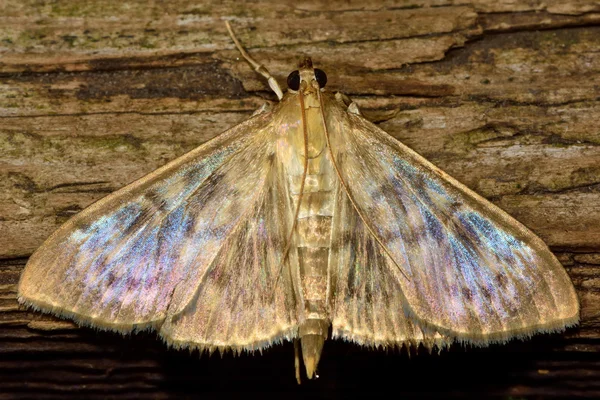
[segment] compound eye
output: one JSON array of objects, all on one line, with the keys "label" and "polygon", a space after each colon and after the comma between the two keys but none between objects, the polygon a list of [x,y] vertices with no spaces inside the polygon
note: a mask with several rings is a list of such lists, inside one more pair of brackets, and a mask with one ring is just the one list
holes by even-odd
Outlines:
[{"label": "compound eye", "polygon": [[288,75],[287,80],[287,84],[290,89],[295,91],[299,90],[300,86],[300,75],[298,70],[295,70]]},{"label": "compound eye", "polygon": [[320,88],[326,87],[325,86],[327,82],[327,76],[325,72],[320,69],[314,69],[314,71],[315,77]]}]

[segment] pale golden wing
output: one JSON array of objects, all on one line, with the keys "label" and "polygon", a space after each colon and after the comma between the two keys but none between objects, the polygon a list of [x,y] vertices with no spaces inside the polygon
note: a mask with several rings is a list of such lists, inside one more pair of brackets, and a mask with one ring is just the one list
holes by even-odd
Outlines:
[{"label": "pale golden wing", "polygon": [[19,301],[40,310],[74,318],[78,322],[113,330],[127,331],[161,323],[168,314],[172,315],[182,310],[194,295],[205,274],[233,231],[243,224],[261,200],[260,196],[272,168],[274,149],[272,115],[268,112],[255,116],[169,164],[95,203],[60,227],[31,257],[22,275],[18,290]]},{"label": "pale golden wing", "polygon": [[[356,208],[376,237],[381,250],[386,250],[385,270],[380,273],[397,285],[406,301],[404,309],[374,309],[373,313],[398,312],[413,318],[416,323],[457,339],[481,344],[544,331],[559,330],[576,323],[579,318],[579,306],[574,288],[565,270],[543,242],[517,221],[446,174],[356,113],[349,113],[334,102],[329,102],[326,114],[334,157]],[[356,242],[353,251],[362,252]],[[365,296],[365,305],[370,303]]]},{"label": "pale golden wing", "polygon": [[435,345],[442,347],[453,341],[441,335],[436,330],[420,327],[416,320],[412,318],[399,282],[390,275],[387,256],[360,218],[342,187],[338,186],[334,208],[329,266],[330,264],[329,301],[331,311],[332,337],[355,341],[363,345],[378,347],[415,346],[422,344],[430,349]]},{"label": "pale golden wing", "polygon": [[293,217],[281,164],[277,163],[270,173],[257,201],[246,211],[249,215],[229,235],[198,286],[190,303],[178,314],[168,318],[160,331],[161,335],[171,346],[197,348],[210,351],[216,349],[231,349],[235,351],[261,349],[281,340],[296,337],[298,322],[297,316],[302,314],[301,302],[297,298],[298,289],[293,282],[299,282],[297,249],[291,247],[286,258],[284,253]]}]

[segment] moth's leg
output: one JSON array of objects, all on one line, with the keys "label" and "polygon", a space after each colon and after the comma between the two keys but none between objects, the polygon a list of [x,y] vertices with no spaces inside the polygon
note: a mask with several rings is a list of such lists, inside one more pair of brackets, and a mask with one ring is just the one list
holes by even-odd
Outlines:
[{"label": "moth's leg", "polygon": [[228,21],[225,21],[226,26],[231,37],[242,56],[254,69],[257,72],[267,79],[270,87],[276,94],[279,100],[281,100],[283,96],[283,93],[279,85],[275,79],[265,67],[257,62],[248,54],[240,43],[237,39]]},{"label": "moth's leg", "polygon": [[368,112],[363,112],[358,106],[356,102],[355,102],[346,95],[339,92],[335,94],[336,101],[342,105],[346,107],[347,112],[363,117],[371,122],[376,123],[383,122],[391,119],[398,114],[398,110],[393,110],[381,112],[370,111]]},{"label": "moth's leg", "polygon": [[253,116],[259,115],[271,110],[272,108],[272,103],[267,101],[268,102],[263,103],[252,115]]},{"label": "moth's leg", "polygon": [[301,380],[300,361],[300,340],[298,339],[294,339],[294,343],[295,363],[295,371],[296,379],[298,384],[301,384]]},{"label": "moth's leg", "polygon": [[350,113],[356,114],[357,115],[362,116],[362,114],[360,110],[355,102],[352,102],[348,107],[347,111]]},{"label": "moth's leg", "polygon": [[347,107],[347,111],[354,114],[363,116],[362,115],[357,104],[345,94],[338,92],[335,95],[336,100]]},{"label": "moth's leg", "polygon": [[343,93],[339,92],[338,91],[335,95],[335,99],[342,104],[344,104],[346,107],[353,103],[353,102],[348,96]]}]

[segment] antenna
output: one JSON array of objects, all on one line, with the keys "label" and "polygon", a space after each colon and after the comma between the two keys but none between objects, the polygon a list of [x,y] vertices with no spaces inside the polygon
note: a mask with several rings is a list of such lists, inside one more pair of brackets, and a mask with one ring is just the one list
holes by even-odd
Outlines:
[{"label": "antenna", "polygon": [[251,65],[254,70],[267,79],[270,87],[275,93],[280,101],[283,97],[283,93],[279,85],[275,79],[265,67],[254,60],[245,50],[236,37],[228,21],[225,21],[226,26],[230,36],[232,39],[236,47],[240,52],[243,58]]}]

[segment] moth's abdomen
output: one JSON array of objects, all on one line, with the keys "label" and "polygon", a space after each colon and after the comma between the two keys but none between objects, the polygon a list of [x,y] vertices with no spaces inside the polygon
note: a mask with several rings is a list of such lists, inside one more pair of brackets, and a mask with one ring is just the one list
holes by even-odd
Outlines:
[{"label": "moth's abdomen", "polygon": [[[300,284],[303,294],[306,319],[300,326],[299,335],[302,342],[302,349],[309,377],[314,373],[307,364],[317,365],[323,344],[327,336],[330,323],[327,304],[327,275],[332,225],[335,179],[334,173],[328,158],[327,152],[323,152],[319,156],[309,160],[308,170],[301,196],[302,176],[290,176],[290,190],[294,210],[300,201],[298,216],[296,223],[295,242],[298,251],[300,272]],[[312,360],[307,362],[307,357]]]}]

